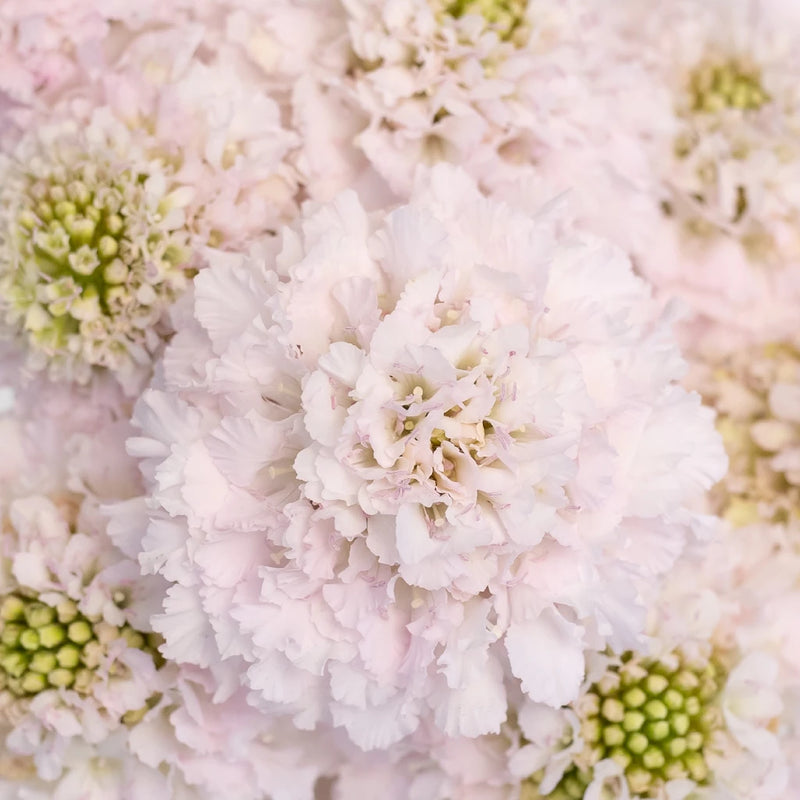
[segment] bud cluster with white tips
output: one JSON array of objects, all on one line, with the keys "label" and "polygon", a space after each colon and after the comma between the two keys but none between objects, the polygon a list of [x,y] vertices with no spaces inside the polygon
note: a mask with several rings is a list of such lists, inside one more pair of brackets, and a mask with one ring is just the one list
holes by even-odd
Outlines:
[{"label": "bud cluster with white tips", "polygon": [[70,121],[32,132],[20,145],[3,170],[2,209],[0,213],[0,292],[7,331],[24,337],[32,367],[48,370],[52,376],[87,382],[93,367],[105,367],[126,375],[147,364],[161,340],[155,331],[165,312],[190,279],[191,250],[184,206],[192,193],[170,179],[171,168],[148,149],[147,137],[137,137],[106,112],[96,112],[85,131]]}]

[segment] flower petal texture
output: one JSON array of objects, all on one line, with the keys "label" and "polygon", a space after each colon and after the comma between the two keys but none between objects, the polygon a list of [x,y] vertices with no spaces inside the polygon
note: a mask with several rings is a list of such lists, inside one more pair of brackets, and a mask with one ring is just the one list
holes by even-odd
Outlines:
[{"label": "flower petal texture", "polygon": [[[173,656],[202,665],[245,663],[252,701],[267,713],[283,708],[302,728],[332,721],[363,749],[390,747],[429,720],[446,735],[471,737],[498,731],[507,714],[506,683],[519,680],[526,695],[557,707],[575,697],[582,679],[585,649],[634,640],[642,626],[636,594],[669,567],[691,532],[689,506],[720,474],[726,462],[709,413],[674,383],[682,368],[666,326],[626,258],[607,243],[561,229],[557,206],[532,217],[483,197],[466,174],[444,165],[422,175],[408,205],[368,215],[351,192],[326,205],[309,205],[298,225],[284,231],[277,256],[222,257],[195,280],[194,317],[165,353],[163,376],[143,395],[134,416],[143,433],[128,442],[149,484],[153,533],[168,521],[184,531],[173,552],[150,552],[147,535],[140,560],[174,582],[156,624]],[[636,537],[663,541],[659,557],[638,558]],[[651,486],[646,503],[639,482],[644,474]]]}]

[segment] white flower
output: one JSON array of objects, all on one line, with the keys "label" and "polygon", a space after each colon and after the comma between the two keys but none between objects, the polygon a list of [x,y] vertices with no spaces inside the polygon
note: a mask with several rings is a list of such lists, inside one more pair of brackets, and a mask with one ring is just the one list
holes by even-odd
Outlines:
[{"label": "white flower", "polygon": [[561,799],[591,797],[680,799],[689,797],[757,800],[787,796],[788,756],[797,745],[797,711],[792,700],[798,689],[797,667],[798,637],[791,622],[797,600],[797,555],[786,543],[784,529],[761,526],[731,531],[720,525],[711,543],[686,555],[671,573],[659,602],[652,607],[647,651],[595,657],[581,697],[571,705],[579,720],[569,753],[570,767],[556,783],[545,783],[542,772],[532,775],[533,798]]},{"label": "white flower", "polygon": [[[653,179],[637,183],[626,217],[629,223],[619,239],[633,254],[643,273],[659,288],[686,299],[696,316],[709,318],[744,331],[762,342],[793,335],[798,292],[797,264],[800,259],[800,151],[796,134],[800,126],[800,91],[797,86],[799,26],[796,5],[779,0],[687,1],[650,7],[634,2],[616,4],[614,12],[619,22],[616,57],[620,63],[642,63],[654,97],[663,98],[650,116],[636,119],[639,139],[649,154]],[[624,164],[621,174],[632,179]]]},{"label": "white flower", "polygon": [[465,175],[442,166],[420,185],[411,204],[370,220],[350,193],[328,206],[310,207],[299,228],[285,231],[279,255],[223,258],[197,278],[194,314],[164,355],[163,388],[147,391],[134,416],[144,435],[129,442],[129,452],[142,458],[154,514],[139,560],[173,582],[155,627],[166,637],[165,655],[223,670],[244,657],[253,701],[266,711],[291,712],[300,728],[331,720],[364,749],[387,747],[413,732],[428,715],[444,734],[472,736],[498,731],[508,712],[504,681],[513,677],[527,697],[556,707],[574,698],[584,674],[584,649],[634,641],[642,623],[637,591],[672,565],[694,521],[686,505],[720,474],[725,462],[707,411],[671,382],[681,371],[681,361],[643,286],[619,252],[592,238],[559,235],[547,214],[534,219],[482,198]]},{"label": "white flower", "polygon": [[12,752],[33,757],[41,778],[50,779],[60,773],[59,754],[71,739],[79,737],[90,743],[100,742],[124,724],[132,724],[140,711],[156,701],[165,684],[154,640],[133,626],[148,625],[148,613],[142,614],[142,600],[155,591],[153,579],[142,580],[132,561],[122,559],[101,530],[93,527],[92,505],[82,510],[74,496],[64,494],[56,501],[37,496],[16,498],[4,509],[3,568],[0,584],[0,670],[2,718],[11,729],[5,745]]},{"label": "white flower", "polygon": [[727,356],[695,361],[687,382],[703,394],[705,401],[718,411],[718,425],[730,459],[729,472],[711,494],[712,509],[733,525],[740,526],[761,522],[794,526],[800,521],[800,356],[792,342],[747,346]]},{"label": "white flower", "polygon": [[[400,197],[408,196],[417,164],[455,163],[487,187],[515,180],[523,169],[535,183],[567,151],[575,155],[588,145],[609,146],[608,81],[600,92],[588,79],[604,68],[601,54],[605,35],[601,17],[583,0],[556,3],[542,0],[345,0],[335,15],[323,4],[332,29],[343,28],[343,34],[322,42],[292,103],[301,128],[309,129],[325,117],[324,108],[338,108],[337,129],[323,131],[339,156],[328,169],[329,178],[339,173],[343,153],[353,163],[360,153]],[[352,142],[338,135],[342,117],[352,120]],[[550,193],[567,188],[556,179],[548,183]],[[614,75],[627,89],[627,76],[620,70]],[[583,45],[582,38],[592,43],[591,53]],[[314,152],[303,163],[313,165]],[[615,79],[614,93],[620,91],[620,82]]]},{"label": "white flower", "polygon": [[48,111],[26,116],[23,138],[2,162],[3,191],[0,197],[0,285],[3,335],[15,337],[29,354],[28,367],[47,370],[51,377],[87,382],[96,366],[111,369],[129,393],[135,394],[166,334],[165,312],[201,264],[203,246],[237,247],[255,232],[266,233],[294,215],[296,182],[292,169],[284,161],[295,138],[281,126],[279,106],[265,93],[264,83],[232,51],[201,59],[202,26],[185,25],[120,36],[126,46],[76,92],[54,103]]}]

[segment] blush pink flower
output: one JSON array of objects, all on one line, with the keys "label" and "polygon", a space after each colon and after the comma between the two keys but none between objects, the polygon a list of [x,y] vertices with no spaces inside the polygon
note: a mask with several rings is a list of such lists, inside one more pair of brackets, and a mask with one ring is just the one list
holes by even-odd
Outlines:
[{"label": "blush pink flower", "polygon": [[0,198],[0,279],[2,335],[13,338],[28,354],[28,368],[46,370],[51,377],[86,383],[100,367],[111,370],[132,395],[148,376],[151,362],[169,331],[164,314],[202,263],[203,247],[236,248],[254,235],[274,230],[295,215],[296,177],[286,158],[296,139],[281,123],[279,108],[254,70],[230,48],[202,58],[203,27],[190,23],[120,34],[116,53],[104,55],[103,69],[87,72],[78,88],[27,114],[21,138],[0,163],[4,189]]},{"label": "blush pink flower", "polygon": [[134,415],[143,435],[129,440],[130,453],[141,458],[153,520],[141,544],[140,563],[172,582],[155,625],[166,639],[164,655],[224,671],[245,660],[252,702],[268,713],[291,713],[301,729],[332,722],[364,749],[388,747],[411,733],[427,718],[445,735],[473,737],[498,730],[508,714],[507,680],[535,701],[559,707],[574,697],[584,677],[584,650],[635,642],[643,621],[636,594],[670,567],[699,521],[688,506],[723,472],[725,459],[707,410],[674,383],[683,366],[668,329],[623,255],[603,241],[559,230],[556,208],[531,217],[483,197],[465,174],[443,166],[422,178],[409,205],[369,217],[351,193],[326,206],[309,206],[299,226],[285,230],[277,253],[269,241],[246,257],[221,254],[196,280],[193,310],[183,303],[181,331],[165,353],[158,387],[146,392]]},{"label": "blush pink flower", "polygon": [[[648,157],[651,179],[636,182],[623,161],[621,174],[628,179],[626,225],[616,240],[632,253],[642,272],[658,289],[687,301],[696,319],[720,323],[760,344],[793,336],[799,291],[800,152],[796,133],[800,125],[800,94],[797,86],[799,26],[797,5],[780,0],[720,2],[687,1],[650,8],[635,2],[616,4],[611,16],[618,22],[616,44],[608,47],[609,58],[621,64],[639,63],[654,99],[649,116],[640,117],[632,129]],[[736,350],[733,341],[715,343],[725,352]],[[704,332],[691,337],[692,347],[702,347]]]},{"label": "blush pink flower", "polygon": [[[397,0],[388,4],[371,0],[344,0],[336,19],[344,34],[325,43],[310,65],[322,100],[337,98],[357,126],[353,142],[373,167],[401,197],[410,192],[416,164],[457,163],[486,186],[505,181],[525,165],[546,161],[552,153],[590,140],[603,104],[588,87],[587,76],[597,70],[596,61],[588,68],[587,51],[581,49],[581,35],[590,30],[594,47],[603,41],[602,29],[588,4],[582,0],[558,3],[521,0],[460,1],[434,0]],[[318,118],[320,105],[301,95],[296,107],[299,120]]]}]

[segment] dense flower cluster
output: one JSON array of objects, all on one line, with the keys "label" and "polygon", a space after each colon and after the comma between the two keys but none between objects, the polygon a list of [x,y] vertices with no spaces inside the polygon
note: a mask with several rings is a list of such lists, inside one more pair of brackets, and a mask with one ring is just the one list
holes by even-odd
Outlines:
[{"label": "dense flower cluster", "polygon": [[795,325],[800,294],[800,5],[790,0],[180,0],[1,0],[0,28],[0,800],[550,800],[797,800],[800,783],[800,362]]},{"label": "dense flower cluster", "polygon": [[800,517],[800,355],[791,343],[775,343],[763,346],[756,345],[714,362],[696,364],[692,378],[697,387],[718,411],[718,423],[730,460],[730,471],[710,495],[715,511],[736,526],[760,522],[795,525]]},{"label": "dense flower cluster", "polygon": [[[51,376],[87,383],[95,366],[112,370],[128,391],[137,391],[167,332],[165,312],[201,265],[200,245],[234,246],[253,233],[271,230],[292,213],[296,180],[290,166],[282,162],[294,140],[281,126],[278,105],[249,86],[245,65],[222,54],[213,69],[202,63],[182,64],[175,53],[175,45],[202,47],[202,27],[189,27],[185,30],[141,32],[80,99],[69,95],[57,103],[54,122],[37,113],[21,122],[21,139],[2,162],[3,189],[0,216],[0,302],[5,332],[21,336],[29,353],[28,367],[47,370]],[[152,93],[163,84],[161,96]]]},{"label": "dense flower cluster", "polygon": [[46,367],[55,378],[65,375],[85,383],[94,365],[122,372],[148,362],[159,341],[157,327],[167,307],[186,286],[190,277],[191,256],[185,208],[192,190],[173,184],[172,169],[162,168],[152,162],[152,142],[137,142],[129,130],[109,113],[96,112],[85,129],[72,122],[35,131],[31,141],[23,140],[4,179],[3,197],[2,274],[0,286],[6,308],[6,324],[23,330],[33,366]]},{"label": "dense flower cluster", "polygon": [[[395,192],[406,195],[411,188],[416,165],[448,162],[460,165],[488,187],[513,176],[520,166],[554,157],[558,150],[591,138],[592,123],[599,104],[589,88],[584,71],[592,68],[579,55],[579,30],[595,21],[585,2],[550,3],[531,0],[404,0],[387,4],[373,0],[344,0],[340,17],[345,33],[323,46],[310,65],[320,92],[342,102],[355,122],[354,144]],[[312,117],[316,110],[299,107],[301,117]],[[544,84],[549,88],[546,97],[539,90]]]},{"label": "dense flower cluster", "polygon": [[[663,573],[681,551],[694,521],[684,504],[719,477],[725,459],[697,399],[672,384],[682,366],[643,287],[620,254],[594,239],[558,234],[547,215],[535,220],[482,198],[465,176],[440,167],[407,205],[372,223],[352,196],[343,195],[332,207],[312,210],[297,230],[287,230],[273,266],[262,254],[220,262],[197,279],[193,316],[165,353],[162,388],[146,391],[135,415],[144,435],[129,442],[130,453],[144,457],[151,496],[172,519],[157,515],[144,542],[144,561],[174,581],[155,626],[166,638],[165,654],[204,665],[235,654],[251,663],[246,676],[265,707],[286,706],[309,726],[330,716],[363,748],[384,747],[413,732],[428,713],[446,734],[472,736],[497,730],[507,715],[505,660],[527,696],[555,706],[573,699],[584,674],[584,649],[593,642],[633,642],[641,623],[635,603],[639,583]],[[682,438],[665,432],[681,418]],[[646,493],[632,474],[648,476]],[[227,586],[224,605],[212,600]]]},{"label": "dense flower cluster", "polygon": [[651,105],[652,115],[640,120],[639,143],[649,161],[652,179],[644,181],[625,164],[622,169],[637,182],[626,203],[638,224],[619,236],[633,251],[644,273],[658,286],[687,298],[699,315],[741,329],[763,341],[791,336],[798,294],[796,267],[800,256],[798,188],[800,162],[796,136],[800,125],[800,97],[795,79],[800,31],[797,7],[781,0],[718,2],[688,2],[662,3],[657,10],[629,1],[617,6],[616,44],[609,47],[621,61],[639,56],[650,91],[659,101]]}]

